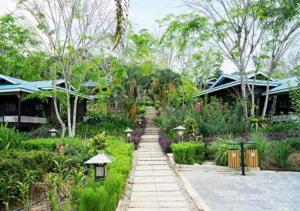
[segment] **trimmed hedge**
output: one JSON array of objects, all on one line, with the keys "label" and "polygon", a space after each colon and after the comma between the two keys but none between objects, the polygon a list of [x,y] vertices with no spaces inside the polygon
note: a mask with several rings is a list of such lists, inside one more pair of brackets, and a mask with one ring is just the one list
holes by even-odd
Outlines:
[{"label": "trimmed hedge", "polygon": [[171,147],[174,157],[174,161],[179,164],[192,164],[197,163],[201,164],[204,161],[205,145],[204,143],[192,142],[179,142],[181,143],[172,144]]}]

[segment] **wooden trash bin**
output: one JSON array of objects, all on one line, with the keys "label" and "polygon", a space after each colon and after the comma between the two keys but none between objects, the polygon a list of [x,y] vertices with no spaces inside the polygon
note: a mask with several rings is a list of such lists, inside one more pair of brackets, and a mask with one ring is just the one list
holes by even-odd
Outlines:
[{"label": "wooden trash bin", "polygon": [[257,168],[259,165],[258,158],[258,154],[256,149],[247,149],[246,152],[246,166],[249,168]]},{"label": "wooden trash bin", "polygon": [[231,168],[240,168],[240,150],[228,150],[228,166]]}]

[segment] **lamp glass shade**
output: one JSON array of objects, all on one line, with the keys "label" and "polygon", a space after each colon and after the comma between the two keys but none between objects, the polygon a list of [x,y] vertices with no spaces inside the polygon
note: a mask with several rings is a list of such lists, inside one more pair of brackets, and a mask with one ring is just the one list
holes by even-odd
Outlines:
[{"label": "lamp glass shade", "polygon": [[105,176],[105,168],[104,170],[105,166],[96,166],[96,178],[104,178]]},{"label": "lamp glass shade", "polygon": [[179,136],[182,136],[183,134],[183,130],[179,130],[178,133]]}]

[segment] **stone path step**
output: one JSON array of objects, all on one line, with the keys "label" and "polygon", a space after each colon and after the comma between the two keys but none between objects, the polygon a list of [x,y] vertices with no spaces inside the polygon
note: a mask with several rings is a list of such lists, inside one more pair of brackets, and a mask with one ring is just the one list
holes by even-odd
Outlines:
[{"label": "stone path step", "polygon": [[129,211],[178,211],[190,211],[187,197],[183,192],[178,184],[178,180],[172,169],[171,169],[163,152],[158,142],[159,135],[159,129],[154,126],[155,111],[153,107],[147,110],[145,115],[147,124],[146,125],[145,134],[141,138],[141,142],[139,146],[134,175],[134,182],[132,188],[132,192],[129,204]]}]

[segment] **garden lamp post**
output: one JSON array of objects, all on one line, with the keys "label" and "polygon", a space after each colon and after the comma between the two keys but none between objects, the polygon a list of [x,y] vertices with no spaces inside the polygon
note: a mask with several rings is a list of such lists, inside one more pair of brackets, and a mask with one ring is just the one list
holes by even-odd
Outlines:
[{"label": "garden lamp post", "polygon": [[54,138],[55,137],[57,136],[58,130],[57,130],[54,128],[53,128],[49,130],[50,136]]},{"label": "garden lamp post", "polygon": [[180,140],[183,141],[183,136],[185,128],[182,126],[180,125],[175,128],[174,129],[177,133],[179,141],[180,143]]},{"label": "garden lamp post", "polygon": [[93,166],[94,168],[94,173],[95,181],[98,180],[104,180],[106,177],[108,173],[107,168],[107,164],[110,163],[115,160],[115,158],[105,154],[101,152],[100,151],[97,155],[91,158],[83,164],[85,164],[89,166]]},{"label": "garden lamp post", "polygon": [[128,128],[124,131],[126,134],[128,142],[131,142],[131,133],[134,131],[132,129]]},{"label": "garden lamp post", "polygon": [[142,118],[141,116],[138,120],[139,127],[142,128]]},{"label": "garden lamp post", "polygon": [[241,140],[243,141],[233,141],[229,142],[229,144],[236,145],[240,145],[241,157],[241,168],[242,172],[241,175],[243,176],[247,175],[245,173],[245,158],[244,153],[245,149],[245,145],[252,145],[255,143],[252,141],[245,141]]}]

